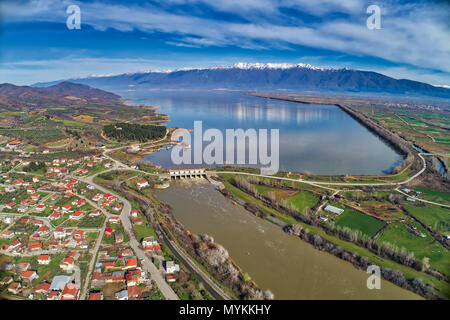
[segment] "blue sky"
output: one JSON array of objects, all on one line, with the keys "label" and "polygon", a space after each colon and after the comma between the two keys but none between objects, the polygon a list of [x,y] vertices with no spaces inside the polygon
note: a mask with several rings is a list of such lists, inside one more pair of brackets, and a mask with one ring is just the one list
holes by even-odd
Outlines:
[{"label": "blue sky", "polygon": [[[390,1],[326,0],[169,0],[162,1],[108,0],[73,1],[69,0],[6,0],[0,2],[0,83],[8,82],[20,85],[97,74],[114,74],[140,71],[229,65],[239,62],[269,62],[306,63],[323,67],[346,67],[376,71],[397,78],[407,78],[439,85],[450,85],[450,5],[445,1]],[[81,30],[69,30],[66,26],[66,8],[74,3],[81,8]],[[367,6],[377,4],[381,9],[381,29],[369,30],[366,26]]]}]

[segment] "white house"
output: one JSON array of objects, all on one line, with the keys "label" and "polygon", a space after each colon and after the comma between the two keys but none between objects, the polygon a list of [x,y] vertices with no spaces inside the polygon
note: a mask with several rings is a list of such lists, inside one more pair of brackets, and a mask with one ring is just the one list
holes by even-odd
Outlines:
[{"label": "white house", "polygon": [[138,182],[136,185],[137,188],[141,189],[148,186],[149,184],[147,180],[143,180],[143,181]]},{"label": "white house", "polygon": [[117,300],[128,300],[128,290],[124,289],[125,290],[122,290],[116,293],[115,296]]},{"label": "white house", "polygon": [[180,266],[173,261],[166,261],[165,263],[165,267],[166,273],[172,273],[179,272],[180,270]]},{"label": "white house", "polygon": [[120,218],[118,217],[110,217],[108,221],[110,222],[108,223],[112,223],[115,224],[119,223]]}]

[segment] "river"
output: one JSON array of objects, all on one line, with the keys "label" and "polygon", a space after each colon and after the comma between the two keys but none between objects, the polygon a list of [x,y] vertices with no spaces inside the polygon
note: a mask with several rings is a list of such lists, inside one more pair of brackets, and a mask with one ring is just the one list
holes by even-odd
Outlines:
[{"label": "river", "polygon": [[280,227],[254,216],[240,206],[236,206],[214,189],[212,185],[206,182],[189,183],[185,182],[177,182],[167,189],[156,191],[155,196],[160,200],[171,205],[174,209],[173,213],[191,232],[199,234],[208,234],[227,249],[232,259],[263,289],[270,289],[275,295],[275,299],[420,299],[420,297],[383,280],[380,290],[369,290],[366,285],[368,274],[355,268],[349,263],[341,260],[329,254],[318,250],[296,237],[285,234]]},{"label": "river", "polygon": [[[127,98],[140,98],[144,100],[133,102],[160,106],[160,111],[169,115],[168,126],[192,129],[195,120],[201,120],[203,124],[203,132],[209,128],[216,128],[223,132],[227,129],[279,129],[280,139],[279,149],[280,169],[287,171],[331,175],[344,174],[355,175],[359,174],[368,175],[388,173],[402,161],[402,157],[376,136],[338,107],[330,105],[314,105],[246,96],[238,92],[220,91],[175,91],[143,90],[120,93]],[[171,160],[171,150],[163,150],[145,157],[155,164],[168,168],[177,167]],[[195,149],[195,143],[191,143],[191,149]],[[183,164],[178,167],[189,167],[189,165]]]}]

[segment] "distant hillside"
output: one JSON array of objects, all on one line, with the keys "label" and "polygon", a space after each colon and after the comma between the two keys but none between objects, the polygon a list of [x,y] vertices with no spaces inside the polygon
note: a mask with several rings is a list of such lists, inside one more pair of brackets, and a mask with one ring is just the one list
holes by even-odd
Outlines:
[{"label": "distant hillside", "polygon": [[120,98],[118,95],[98,89],[92,88],[86,85],[67,82],[63,82],[56,85],[40,88],[25,86],[18,86],[6,83],[0,85],[0,106],[11,108],[20,108],[28,106],[34,106],[38,107],[45,106],[72,106],[102,103],[118,103]]},{"label": "distant hillside", "polygon": [[[387,93],[417,95],[428,95],[445,98],[450,98],[450,89],[430,85],[425,83],[403,79],[399,80],[375,72],[347,69],[320,68],[302,64],[295,65],[285,64],[255,64],[239,63],[232,66],[197,69],[188,69],[165,72],[154,72],[154,71],[107,76],[97,76],[75,79],[71,79],[72,82],[81,83],[109,90],[146,89],[218,89],[255,90],[269,90],[284,89],[302,91],[369,92],[378,93]],[[57,83],[57,82],[39,83],[35,86],[45,86]]]}]

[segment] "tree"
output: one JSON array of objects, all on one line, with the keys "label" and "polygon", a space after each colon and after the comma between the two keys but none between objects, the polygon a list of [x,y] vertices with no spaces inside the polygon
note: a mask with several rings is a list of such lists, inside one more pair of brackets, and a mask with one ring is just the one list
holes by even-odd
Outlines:
[{"label": "tree", "polygon": [[423,272],[430,268],[430,265],[429,260],[431,260],[427,257],[423,257],[422,262],[422,270]]}]

